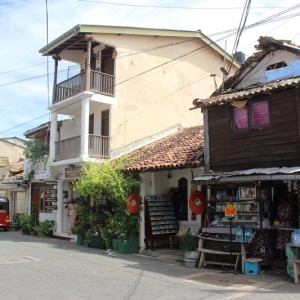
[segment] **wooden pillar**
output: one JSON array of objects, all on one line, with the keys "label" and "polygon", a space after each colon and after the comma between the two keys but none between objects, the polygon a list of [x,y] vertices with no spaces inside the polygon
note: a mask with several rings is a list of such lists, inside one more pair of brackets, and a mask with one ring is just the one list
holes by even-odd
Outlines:
[{"label": "wooden pillar", "polygon": [[91,53],[93,37],[87,34],[85,37],[85,38],[87,42],[87,54],[85,70],[85,86],[84,90],[89,91],[90,89],[91,83],[90,85],[91,79]]},{"label": "wooden pillar", "polygon": [[61,58],[57,55],[53,55],[52,58],[54,59],[55,63],[54,74],[53,87],[52,100],[52,104],[55,103],[56,97],[56,92],[57,78],[58,66],[58,62],[60,59]]}]

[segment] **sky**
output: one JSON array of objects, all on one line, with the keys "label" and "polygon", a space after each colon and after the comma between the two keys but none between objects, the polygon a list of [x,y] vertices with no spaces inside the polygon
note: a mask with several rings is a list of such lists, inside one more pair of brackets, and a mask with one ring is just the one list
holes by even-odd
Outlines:
[{"label": "sky", "polygon": [[[4,0],[0,0],[0,38],[1,42],[0,51],[0,138],[17,137],[25,139],[24,133],[50,120],[48,107],[52,100],[53,59],[42,56],[38,51],[50,42],[78,24],[120,26],[197,31],[199,30],[231,54],[236,44],[236,51],[245,52],[246,58],[255,52],[254,46],[260,36],[271,36],[277,39],[290,40],[296,44],[300,45],[300,2],[296,0],[252,0],[247,20],[243,13],[247,0],[125,0]],[[245,18],[247,22],[237,45],[236,41],[236,30]],[[284,11],[286,13],[275,16]]]}]

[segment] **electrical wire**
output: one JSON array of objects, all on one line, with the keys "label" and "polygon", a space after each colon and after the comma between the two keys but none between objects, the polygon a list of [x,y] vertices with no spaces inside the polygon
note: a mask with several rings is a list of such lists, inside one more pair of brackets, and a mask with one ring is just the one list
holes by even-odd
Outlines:
[{"label": "electrical wire", "polygon": [[[132,7],[149,8],[153,8],[172,9],[180,9],[199,10],[231,10],[240,9],[244,7],[195,7],[175,6],[171,6],[151,5],[145,5],[133,4],[114,2],[101,1],[91,0],[78,0],[76,1],[83,2],[91,2],[101,4],[111,5],[122,6]],[[267,6],[263,6],[261,7],[254,7],[254,9],[259,9],[282,8],[286,8],[284,7],[275,7]]]},{"label": "electrical wire", "polygon": [[[48,108],[50,105],[50,90],[49,85],[50,87],[49,70],[49,57],[47,54],[47,92]],[[47,46],[49,43],[49,39],[48,18],[48,4],[47,0],[45,0],[46,12],[46,36]],[[51,117],[51,116],[49,111],[49,122]]]},{"label": "electrical wire", "polygon": [[[251,0],[246,0],[245,6],[242,14],[239,26],[239,30],[238,28],[236,39],[233,48],[231,56],[231,60],[228,66],[227,71],[227,72],[229,76],[232,67],[234,56],[237,50],[241,36],[244,30],[245,26],[249,13],[251,4]],[[224,75],[224,79],[226,78]]]},{"label": "electrical wire", "polygon": [[[3,85],[0,85],[1,86],[7,85],[28,80],[39,78],[44,76],[46,75],[40,75],[38,76],[37,76],[29,78],[19,81],[11,82],[12,83],[7,83]],[[195,51],[199,50],[200,49],[196,49],[186,54],[187,55]],[[160,66],[156,66],[156,67],[150,69],[149,71],[150,71],[159,67]],[[119,83],[119,84],[124,83],[124,82],[130,80],[128,79],[124,81]],[[44,117],[44,115],[40,117],[38,117],[35,119],[34,120]],[[135,76],[129,79],[135,78],[139,75],[135,75],[137,76]],[[61,70],[63,71],[58,71],[60,72],[64,72],[67,70]],[[32,121],[27,121],[29,122],[23,123],[26,124]],[[19,127],[23,125],[23,124],[16,126]],[[291,8],[290,9],[294,8],[292,9],[294,9],[295,6]],[[144,71],[142,74],[139,74],[141,75],[145,73]],[[4,132],[9,131],[7,130],[5,131]],[[185,55],[180,56],[182,57]],[[175,60],[174,58],[172,61]],[[2,134],[3,132],[0,132]],[[298,6],[300,5],[295,5]],[[163,65],[166,63],[162,64]],[[258,21],[257,23],[259,23]],[[11,130],[10,128],[9,130]]]},{"label": "electrical wire", "polygon": [[0,5],[8,5],[17,3],[21,2],[25,2],[27,0],[18,0],[20,1],[16,1],[10,2],[0,3]]},{"label": "electrical wire", "polygon": [[[297,13],[289,15],[282,17],[279,18],[279,16],[297,8],[300,7],[300,3],[284,10],[280,12],[270,16],[264,19],[244,27],[244,30],[247,30],[253,28],[257,26],[264,25],[273,22],[275,22],[286,19],[289,19],[300,15],[300,13]],[[214,33],[207,35],[210,38],[214,36],[221,35],[221,34],[230,33],[230,34],[219,39],[215,41],[217,42],[222,41],[222,40],[227,39],[232,36],[235,35],[238,30],[238,28],[234,28],[236,29],[232,29],[215,33]],[[164,47],[182,43],[187,42],[194,39],[191,39],[186,41],[167,44],[162,46],[149,48],[141,49],[137,51],[130,51],[127,55],[133,55],[137,53],[149,51]],[[0,75],[24,69],[33,67],[47,63],[46,61],[45,63],[43,63],[18,69],[13,70],[4,72],[1,72]],[[120,53],[119,57],[117,58],[125,57],[127,56]],[[69,59],[72,60],[72,58]],[[253,9],[252,7],[251,10]]]}]

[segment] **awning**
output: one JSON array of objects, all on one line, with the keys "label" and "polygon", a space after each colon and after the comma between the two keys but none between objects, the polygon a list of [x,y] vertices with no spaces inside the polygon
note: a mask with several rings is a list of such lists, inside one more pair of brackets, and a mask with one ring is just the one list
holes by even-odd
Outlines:
[{"label": "awning", "polygon": [[239,171],[229,172],[210,174],[204,174],[200,176],[195,176],[192,180],[193,183],[211,184],[214,183],[239,182],[261,181],[284,180],[300,180],[300,167],[284,167],[280,168],[274,167],[276,168],[258,168]]}]

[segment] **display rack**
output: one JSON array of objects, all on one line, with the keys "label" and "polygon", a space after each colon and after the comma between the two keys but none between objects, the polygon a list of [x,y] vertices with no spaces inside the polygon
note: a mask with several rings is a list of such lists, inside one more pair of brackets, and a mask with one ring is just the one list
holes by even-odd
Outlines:
[{"label": "display rack", "polygon": [[178,223],[175,213],[173,203],[170,197],[166,195],[153,195],[149,196],[145,196],[145,236],[146,234],[145,243],[148,249],[148,245],[147,241],[150,240],[151,242],[151,249],[154,249],[154,240],[158,240],[167,238],[171,235],[175,235],[179,230]]},{"label": "display rack", "polygon": [[225,188],[223,187],[217,186],[212,188],[211,186],[208,194],[207,209],[206,211],[205,226],[210,227],[229,227],[229,221],[225,218],[224,213],[226,207],[229,203],[233,204],[236,208],[237,212],[237,216],[232,220],[232,226],[235,227],[240,224],[242,227],[249,226],[254,229],[261,228],[261,219],[260,204],[256,198],[256,188],[254,187]]}]

